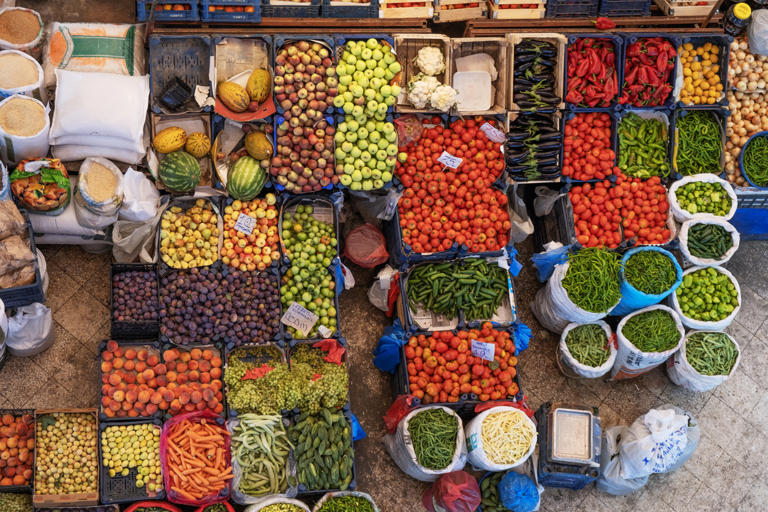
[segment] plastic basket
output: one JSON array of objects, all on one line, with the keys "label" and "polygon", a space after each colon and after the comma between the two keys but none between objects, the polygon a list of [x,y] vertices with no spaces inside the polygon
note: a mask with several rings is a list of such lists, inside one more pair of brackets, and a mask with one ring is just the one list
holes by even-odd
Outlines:
[{"label": "plastic basket", "polygon": [[[238,350],[244,350],[266,348],[272,348],[277,350],[280,362],[287,363],[287,355],[285,350],[281,344],[276,342],[268,342],[259,344],[244,344],[237,347],[228,348],[225,352],[225,368],[229,366],[229,362],[233,351]],[[247,355],[242,358],[247,362],[251,362],[257,366],[275,361],[275,358],[261,357],[254,355]],[[231,402],[228,401],[226,410],[228,419],[237,417],[239,413],[232,406]],[[229,387],[225,382],[224,395],[227,396],[230,394]],[[282,415],[288,415],[292,411],[281,411]],[[224,377],[222,374],[222,382]]]},{"label": "plastic basket", "polygon": [[[224,0],[201,0],[201,18],[203,22],[212,23],[259,23],[261,20],[261,4],[259,0],[240,0],[235,2]],[[211,11],[211,7],[219,6],[227,8],[232,7],[242,7],[254,9],[251,12],[232,12],[224,10],[215,10]]]},{"label": "plastic basket", "polygon": [[[125,264],[113,263],[110,268],[110,285],[111,289],[110,300],[111,337],[118,339],[144,339],[157,337],[159,333],[159,320],[142,322],[132,321],[114,321],[114,314],[115,310],[113,301],[114,291],[112,286],[115,276],[122,273],[132,271],[139,271],[152,272],[154,275],[154,280],[157,287],[155,291],[158,292],[159,288],[157,277],[157,264]],[[159,301],[159,294],[157,294],[158,305],[158,313],[160,308]]]},{"label": "plastic basket", "polygon": [[[598,111],[619,110],[621,107],[618,102],[623,82],[624,70],[624,47],[622,38],[618,35],[595,33],[581,33],[577,34],[568,35],[568,43],[566,49],[566,72],[564,75],[564,95],[563,100],[568,110],[583,111]],[[564,99],[568,92],[567,54],[568,48],[578,40],[584,38],[610,40],[614,48],[615,61],[614,62],[615,72],[617,79],[618,91],[608,107],[597,107],[593,108],[585,107],[581,107],[568,102]]]},{"label": "plastic basket", "polygon": [[369,0],[368,3],[356,3],[345,1],[345,2],[333,0],[323,0],[321,11],[322,17],[327,18],[378,18],[379,8],[379,4],[378,0]]},{"label": "plastic basket", "polygon": [[677,124],[679,119],[685,116],[688,112],[699,111],[703,111],[712,112],[717,118],[719,122],[721,131],[721,147],[720,170],[716,173],[712,173],[722,178],[726,178],[725,169],[725,148],[726,134],[727,118],[730,114],[728,110],[724,109],[717,104],[708,108],[679,108],[674,110],[670,127],[670,135],[669,140],[671,147],[670,151],[672,168],[672,177],[676,180],[684,177],[678,172],[677,165]]},{"label": "plastic basket", "polygon": [[[653,38],[657,37],[668,40],[676,51],[680,46],[681,38],[667,33],[656,32],[654,33],[639,33],[623,34],[624,44],[622,51],[622,56],[621,65],[622,73],[620,76],[619,95],[622,95],[623,89],[624,79],[627,73],[626,66],[627,51],[628,47],[639,39]],[[675,55],[675,64],[668,78],[668,82],[673,88],[664,102],[660,105],[644,107],[639,107],[629,104],[620,104],[621,108],[630,108],[642,110],[665,108],[672,109],[677,101],[674,93],[674,89],[677,73],[677,66],[679,59],[679,55]]]},{"label": "plastic basket", "polygon": [[296,2],[292,2],[277,0],[263,0],[262,7],[262,18],[313,18],[320,17],[321,4],[322,0],[312,0],[309,2],[300,2],[299,6]]},{"label": "plastic basket", "polygon": [[[159,103],[159,97],[176,77],[193,90],[196,85],[210,86],[209,70],[211,59],[211,38],[207,36],[191,35],[176,36],[170,35],[152,35],[149,41],[149,65],[151,108],[154,113],[170,113]],[[182,112],[189,112],[210,111],[212,107],[205,107],[201,109],[195,104]]]},{"label": "plastic basket", "polygon": [[[15,418],[28,413],[31,417],[32,439],[34,439],[35,425],[35,418],[34,409],[0,409],[0,416],[8,414],[13,416]],[[33,487],[34,479],[31,479],[28,485],[20,485],[0,486],[0,493],[6,493],[31,494],[33,491]],[[30,456],[34,455],[30,452]]]},{"label": "plastic basket", "polygon": [[599,15],[607,17],[650,16],[652,0],[600,0],[599,9]]},{"label": "plastic basket", "polygon": [[[714,105],[686,105],[682,101],[678,101],[678,108],[685,108],[689,109],[704,108],[720,105],[728,108],[728,101],[725,93],[728,88],[728,75],[730,51],[730,43],[734,40],[730,35],[707,34],[701,35],[684,35],[681,39],[681,45],[691,43],[695,49],[707,43],[711,43],[719,48],[718,59],[718,74],[720,81],[724,89],[722,98],[717,101]],[[679,92],[676,96],[679,100]]]},{"label": "plastic basket", "polygon": [[[226,417],[226,397],[223,391],[224,364],[226,351],[222,344],[197,345],[193,347],[176,345],[168,342],[164,342],[161,347],[161,359],[167,367],[169,363],[165,361],[165,354],[168,350],[175,349],[180,353],[189,352],[195,349],[203,351],[208,350],[213,351],[213,357],[221,359],[222,364],[220,365],[221,375],[218,379],[211,377],[210,384],[218,380],[221,384],[222,399],[220,401],[223,407],[222,412],[218,413],[206,407],[206,409],[220,416]],[[164,422],[177,415],[191,412],[183,409],[172,414],[169,410],[163,410],[159,412],[160,417]],[[192,382],[188,381],[186,384],[190,389],[191,392],[199,389],[191,384],[196,384],[200,380]]]},{"label": "plastic basket", "polygon": [[[45,295],[43,291],[43,281],[40,272],[39,264],[36,258],[34,265],[35,265],[35,280],[33,284],[19,286],[11,288],[0,289],[0,299],[4,304],[6,309],[9,308],[23,306],[34,303],[45,303]],[[27,223],[28,235],[27,239],[29,243],[30,250],[34,256],[37,252],[32,227],[28,213],[24,210],[20,210]]]},{"label": "plastic basket", "polygon": [[598,12],[598,0],[547,0],[545,17],[550,18],[577,17],[595,17]]},{"label": "plastic basket", "polygon": [[734,216],[729,222],[736,227],[742,240],[764,240],[768,239],[768,223],[765,222],[768,215],[768,190],[746,187],[741,187],[735,189],[738,200],[738,207]]},{"label": "plastic basket", "polygon": [[[198,0],[181,0],[167,1],[158,2],[157,7],[168,5],[173,7],[178,6],[190,7],[189,9],[181,10],[167,10],[163,9],[159,10],[156,9],[152,18],[156,21],[168,21],[179,22],[184,21],[188,22],[193,21],[199,21],[200,17]],[[152,0],[136,0],[137,20],[141,22],[148,21],[150,19]]]},{"label": "plastic basket", "polygon": [[[620,116],[618,112],[612,110],[600,109],[581,109],[565,112],[564,121],[562,125],[564,131],[569,121],[573,119],[578,114],[609,114],[611,121],[611,136],[610,149],[616,153],[618,148],[618,136],[617,127]],[[612,174],[607,177],[602,179],[578,180],[565,176],[562,179],[567,183],[594,183],[602,181],[606,179],[613,181],[615,178]],[[565,155],[563,151],[562,162],[563,166],[565,162]],[[617,159],[615,159],[614,164],[616,163]]]}]

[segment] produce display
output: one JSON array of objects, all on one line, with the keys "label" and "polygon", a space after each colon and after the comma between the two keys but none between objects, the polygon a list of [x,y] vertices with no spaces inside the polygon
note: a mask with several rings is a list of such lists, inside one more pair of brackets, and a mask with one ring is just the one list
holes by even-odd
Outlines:
[{"label": "produce display", "polygon": [[703,213],[707,213],[719,216],[726,216],[729,212],[732,206],[732,201],[725,188],[722,184],[715,182],[711,182],[696,181],[678,187],[675,193],[676,198],[681,208],[691,214]]},{"label": "produce display", "polygon": [[764,136],[758,136],[751,139],[743,149],[743,154],[742,158],[744,173],[751,183],[758,187],[768,187],[768,137]]},{"label": "produce display", "polygon": [[229,434],[225,428],[209,418],[199,417],[195,418],[186,418],[170,426],[166,426],[162,436],[166,446],[162,467],[165,481],[169,484],[167,492],[169,496],[174,496],[191,501],[218,496],[229,487],[229,481],[234,477],[230,461]]},{"label": "produce display", "polygon": [[577,113],[566,121],[564,133],[565,137],[563,144],[563,162],[562,175],[577,180],[603,179],[619,171],[615,164],[616,155],[612,147],[612,125],[611,116],[607,113]]},{"label": "produce display", "polygon": [[278,503],[274,504],[271,504],[261,508],[259,512],[304,512],[304,509],[297,505],[289,503]]},{"label": "produce display", "polygon": [[554,115],[527,114],[521,115],[511,122],[504,146],[504,156],[508,175],[516,181],[525,181],[541,179],[552,179],[559,176],[561,169],[561,160],[560,155],[562,144],[562,135],[559,129],[559,122]]},{"label": "produce display", "polygon": [[483,419],[481,429],[481,437],[483,450],[490,461],[495,464],[503,465],[516,464],[528,453],[537,436],[535,428],[524,412],[515,409],[490,413]]},{"label": "produce display", "polygon": [[407,100],[414,108],[423,109],[429,108],[443,112],[448,112],[457,102],[457,92],[447,84],[441,84],[437,77],[445,68],[445,57],[440,48],[426,46],[420,49],[417,54],[414,63],[420,72],[413,75],[407,85]]},{"label": "produce display", "polygon": [[619,149],[618,166],[624,175],[631,177],[646,178],[653,176],[666,177],[670,176],[670,166],[667,156],[668,135],[667,124],[659,118],[644,118],[633,112],[631,112],[622,118],[617,127]]},{"label": "produce display", "polygon": [[670,289],[677,279],[677,272],[673,261],[663,253],[655,251],[639,251],[628,258],[623,267],[623,276],[627,283],[640,292],[651,295],[659,295]]},{"label": "produce display", "polygon": [[354,476],[353,472],[354,458],[351,429],[347,419],[342,412],[335,412],[323,407],[319,414],[302,413],[297,417],[296,424],[289,429],[289,438],[295,447],[293,452],[296,463],[298,482],[309,490],[337,489],[347,490]]},{"label": "produce display", "polygon": [[[263,198],[255,199],[246,202],[235,200],[229,205],[224,207],[223,224],[223,242],[220,254],[223,263],[243,271],[264,270],[280,260],[280,255],[278,225],[278,210],[276,206],[277,199],[275,195],[270,193]],[[241,215],[247,216],[255,219],[255,224],[249,234],[247,229],[236,227]]]},{"label": "produce display", "polygon": [[[94,414],[54,412],[38,416],[36,421],[34,487],[35,496],[48,495],[65,495],[92,493],[98,493],[98,479],[94,477],[98,471],[98,423]],[[62,479],[63,474],[69,475]]]},{"label": "produce display", "polygon": [[171,271],[160,279],[161,334],[176,344],[209,344],[223,339],[236,344],[273,340],[280,330],[280,314],[278,277],[272,273],[223,269],[214,266]]},{"label": "produce display", "polygon": [[32,482],[35,442],[34,436],[35,432],[34,419],[33,415],[28,413],[14,414],[7,412],[1,416],[0,436],[0,487],[11,486],[30,486]]},{"label": "produce display", "polygon": [[712,173],[719,174],[722,169],[721,161],[723,149],[722,140],[722,127],[716,114],[710,111],[684,111],[685,115],[678,115],[676,124],[677,140],[675,155],[676,168],[678,173],[685,176],[703,173]]},{"label": "produce display", "polygon": [[739,351],[728,335],[721,332],[693,332],[687,338],[685,348],[685,355],[688,362],[699,374],[712,376],[730,374],[739,356]]},{"label": "produce display", "polygon": [[374,508],[370,501],[364,497],[358,496],[333,496],[325,501],[318,511],[319,512],[374,512]]},{"label": "produce display", "polygon": [[102,465],[107,469],[109,478],[130,477],[137,489],[146,489],[146,494],[151,497],[162,491],[163,487],[159,453],[159,447],[161,426],[149,423],[134,425],[117,425],[107,426],[101,433],[101,449]]},{"label": "produce display", "polygon": [[669,40],[659,37],[644,38],[639,37],[625,49],[624,73],[623,77],[624,83],[619,101],[620,104],[627,104],[637,107],[663,106],[674,89],[670,81],[674,76],[673,72],[676,64],[677,52]]},{"label": "produce display", "polygon": [[186,209],[180,206],[171,206],[162,215],[160,225],[159,253],[162,261],[170,267],[185,269],[199,266],[210,265],[217,260],[219,248],[219,232],[218,217],[211,202],[205,199],[196,199],[193,206]]},{"label": "produce display", "polygon": [[[421,400],[422,404],[457,402],[462,394],[475,394],[480,401],[496,400],[514,397],[519,391],[515,378],[517,374],[514,342],[509,332],[494,329],[490,322],[485,322],[480,329],[462,330],[455,333],[448,331],[435,332],[429,336],[422,334],[410,337],[404,349],[408,374],[409,389],[412,394]],[[472,355],[473,340],[494,345],[494,362]]]},{"label": "produce display", "polygon": [[616,98],[619,92],[618,83],[617,58],[613,40],[606,38],[579,38],[568,46],[567,65],[568,72],[566,102],[581,107],[608,107]]},{"label": "produce display", "polygon": [[32,503],[32,496],[28,494],[4,493],[0,492],[0,509],[6,512],[32,512],[35,510]]},{"label": "produce display", "polygon": [[574,185],[569,192],[568,196],[573,208],[575,234],[578,242],[585,247],[604,247],[613,248],[618,247],[622,240],[621,227],[622,218],[620,212],[621,200],[615,201],[612,196],[615,192],[609,180],[592,184]]},{"label": "produce display", "polygon": [[[499,250],[509,242],[510,223],[506,195],[492,185],[500,176],[504,169],[499,143],[491,141],[480,128],[486,122],[494,126],[494,121],[479,117],[455,121],[444,128],[439,117],[422,119],[422,133],[412,142],[401,148],[396,174],[405,188],[398,204],[402,241],[418,253],[440,252],[450,249],[454,243],[466,245],[471,253]],[[437,160],[444,151],[462,160],[455,170]]]},{"label": "produce display", "polygon": [[570,300],[579,307],[590,312],[607,312],[620,301],[621,295],[618,276],[621,265],[618,253],[602,249],[586,248],[568,255],[569,266],[561,284],[566,291]]},{"label": "produce display", "polygon": [[722,259],[725,255],[733,246],[733,238],[730,232],[724,227],[718,224],[709,224],[705,222],[701,222],[690,226],[688,230],[687,248],[691,255],[696,257],[717,260]]},{"label": "produce display", "polygon": [[[375,117],[366,117],[368,113],[357,116],[348,113],[339,124],[335,137],[335,152],[336,166],[343,172],[337,172],[341,184],[353,190],[366,190],[380,189],[392,180],[398,154],[397,133],[392,122],[377,121]],[[366,120],[361,124],[357,119],[359,118]]]},{"label": "produce display", "polygon": [[664,309],[655,309],[635,314],[629,317],[621,329],[621,334],[638,349],[643,352],[664,352],[672,349],[677,346],[682,336],[673,314]]},{"label": "produce display", "polygon": [[482,498],[481,504],[483,512],[511,512],[510,510],[503,506],[499,495],[498,486],[502,479],[506,474],[506,472],[494,472],[488,474],[480,483],[481,494]]},{"label": "produce display", "polygon": [[725,167],[728,181],[739,186],[748,186],[747,182],[741,174],[739,160],[743,147],[750,137],[762,131],[768,130],[768,98],[765,93],[756,93],[727,91],[730,113],[726,120]]},{"label": "produce display", "polygon": [[284,493],[288,487],[288,457],[293,446],[288,439],[282,417],[278,415],[261,416],[253,414],[242,414],[237,417],[237,422],[232,428],[231,448],[234,462],[242,471],[241,477],[235,482],[238,491],[249,496],[259,496]]},{"label": "produce display", "polygon": [[515,64],[513,82],[514,95],[513,100],[521,110],[528,110],[533,112],[554,111],[562,101],[555,92],[555,71],[558,55],[558,49],[553,43],[531,39],[525,39],[514,46]]},{"label": "produce display", "polygon": [[442,409],[426,409],[411,417],[408,424],[408,432],[419,465],[432,470],[441,470],[447,468],[452,461],[456,448],[456,439],[460,429],[458,418]]},{"label": "produce display", "polygon": [[[36,159],[22,160],[8,176],[11,192],[20,207],[33,211],[46,212],[56,210],[66,205],[70,198],[70,182],[66,168],[60,160],[56,159],[40,158]],[[39,168],[32,170],[40,161],[44,162]]]},{"label": "produce display", "polygon": [[720,79],[720,48],[715,44],[708,42],[696,47],[689,42],[680,47],[678,51],[683,73],[683,87],[680,93],[680,101],[688,105],[696,105],[715,104],[723,95],[724,86]]},{"label": "produce display", "polygon": [[157,277],[154,271],[144,271],[136,270],[114,274],[112,281],[112,321],[127,322],[150,322],[158,320],[158,309],[159,311]]},{"label": "produce display", "polygon": [[581,364],[592,367],[599,367],[606,363],[610,357],[609,340],[603,327],[597,324],[583,324],[575,327],[568,331],[566,338],[566,345],[571,356],[577,360]]},{"label": "produce display", "polygon": [[675,291],[683,316],[696,320],[705,321],[719,321],[729,316],[739,304],[739,294],[737,288],[728,276],[713,267],[704,267],[684,275],[681,286]]}]

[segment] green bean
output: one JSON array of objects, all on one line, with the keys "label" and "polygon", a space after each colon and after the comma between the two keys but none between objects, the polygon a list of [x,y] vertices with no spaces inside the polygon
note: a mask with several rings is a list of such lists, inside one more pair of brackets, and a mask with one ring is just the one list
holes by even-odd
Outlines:
[{"label": "green bean", "polygon": [[685,347],[686,359],[693,368],[700,374],[710,376],[729,375],[738,357],[738,351],[735,345],[725,333],[719,332],[696,332],[689,335]]},{"label": "green bean", "polygon": [[358,496],[334,496],[325,501],[319,511],[320,512],[374,512],[374,509],[370,502],[366,498]]},{"label": "green bean", "polygon": [[677,345],[681,337],[674,318],[669,312],[661,309],[655,309],[631,316],[624,324],[621,331],[622,335],[638,349],[643,352],[664,352],[673,348]]},{"label": "green bean", "polygon": [[730,232],[722,226],[715,224],[699,223],[691,226],[688,230],[688,239],[687,246],[690,254],[696,257],[717,260],[723,258],[733,245],[733,239]]},{"label": "green bean", "polygon": [[667,160],[667,149],[668,137],[666,124],[659,119],[652,118],[644,119],[632,112],[622,118],[617,128],[619,143],[619,149],[618,166],[626,176],[645,178],[653,176],[666,177],[670,175],[670,166]]},{"label": "green bean", "polygon": [[608,339],[604,330],[599,324],[584,324],[571,329],[566,336],[566,346],[573,357],[580,363],[592,367],[598,367],[604,364],[608,359],[610,355],[610,350],[608,346]]},{"label": "green bean", "polygon": [[570,300],[582,309],[592,312],[606,312],[619,302],[621,296],[618,276],[621,265],[618,254],[605,249],[595,248],[585,248],[568,256],[569,267],[562,281],[562,285],[566,291]]},{"label": "green bean", "polygon": [[441,409],[428,409],[413,416],[409,421],[408,428],[417,461],[423,467],[434,470],[445,469],[452,462],[456,444],[456,437],[458,433],[458,421],[456,417]]},{"label": "green bean", "polygon": [[642,293],[654,295],[658,295],[670,289],[677,279],[677,271],[675,266],[668,256],[657,251],[639,251],[628,258],[624,265],[624,277],[629,284]]},{"label": "green bean", "polygon": [[677,171],[684,176],[702,173],[713,173],[717,174],[721,172],[722,142],[722,129],[716,115],[709,111],[687,111],[686,115],[677,117],[677,153],[676,157]]},{"label": "green bean", "polygon": [[755,186],[762,187],[768,186],[768,137],[764,136],[760,136],[752,138],[744,149],[743,158],[743,165],[745,174]]}]

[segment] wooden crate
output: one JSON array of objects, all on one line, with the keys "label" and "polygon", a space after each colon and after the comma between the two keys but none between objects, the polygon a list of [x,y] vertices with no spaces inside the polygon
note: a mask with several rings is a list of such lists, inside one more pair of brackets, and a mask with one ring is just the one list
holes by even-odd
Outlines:
[{"label": "wooden crate", "polygon": [[[178,126],[184,129],[188,136],[195,131],[205,133],[213,142],[213,133],[211,122],[211,115],[207,113],[193,113],[170,115],[150,113],[150,127],[151,139],[153,140],[158,132],[170,126]],[[201,170],[201,179],[196,190],[209,195],[217,193],[214,189],[213,169],[210,157],[207,155],[199,159]],[[155,166],[153,159],[148,154],[148,166],[152,175],[156,176],[159,168]],[[164,159],[165,155],[150,149],[157,161],[157,166]],[[162,191],[168,191],[160,181],[155,179],[156,188]]]},{"label": "wooden crate", "polygon": [[[544,17],[546,9],[546,0],[535,0],[528,2],[521,0],[488,0],[489,12],[490,19],[540,19]],[[536,8],[516,8],[504,7],[512,5],[536,5]]]},{"label": "wooden crate", "polygon": [[[439,23],[461,21],[480,18],[487,18],[488,9],[486,3],[482,0],[475,2],[464,0],[435,0],[434,17],[434,21]],[[469,7],[470,4],[477,4],[477,6]]]},{"label": "wooden crate", "polygon": [[[36,489],[33,495],[33,503],[36,508],[79,507],[85,507],[94,505],[98,505],[99,501],[99,472],[98,468],[93,477],[96,483],[96,492],[62,495],[45,495],[37,494]],[[54,413],[65,413],[74,414],[84,413],[92,415],[97,428],[96,435],[96,440],[97,460],[100,460],[99,447],[100,442],[98,432],[98,425],[99,423],[97,409],[93,408],[87,408],[81,409],[73,408],[71,409],[44,409],[35,411],[35,425],[37,426],[43,416]],[[36,444],[35,453],[37,450],[38,444],[36,439]],[[37,452],[34,459],[38,460]]]},{"label": "wooden crate", "polygon": [[565,109],[564,95],[565,97],[564,83],[566,70],[567,52],[567,37],[562,34],[556,33],[511,33],[506,36],[509,43],[510,64],[509,69],[508,105],[510,110],[519,110],[519,108],[513,100],[514,96],[514,65],[515,59],[514,46],[526,39],[531,39],[544,41],[552,43],[556,45],[558,52],[557,63],[555,69],[555,93],[561,98],[561,102],[557,108],[561,109]]},{"label": "wooden crate", "polygon": [[[456,111],[464,115],[481,115],[504,114],[507,109],[508,83],[509,78],[508,63],[508,52],[509,42],[504,38],[480,37],[482,38],[456,38],[452,39],[451,61],[452,73],[456,72],[456,59],[479,53],[486,53],[492,57],[498,76],[492,83],[493,104],[489,110],[481,111]],[[454,85],[453,74],[451,74],[451,85]]]},{"label": "wooden crate", "polygon": [[418,109],[407,103],[407,85],[412,78],[419,73],[418,67],[413,63],[419,50],[424,47],[436,47],[442,50],[445,62],[445,70],[436,77],[441,84],[449,84],[452,76],[451,71],[452,67],[450,38],[441,34],[394,34],[395,51],[401,67],[399,82],[402,90],[395,107],[398,112],[405,113],[412,113],[423,112],[438,113],[439,111],[426,108]]},{"label": "wooden crate", "polygon": [[683,5],[684,2],[679,1],[661,0],[653,0],[666,16],[675,17],[683,17],[708,16],[712,10],[715,4],[715,0],[707,0],[707,5]]},{"label": "wooden crate", "polygon": [[432,18],[434,9],[432,1],[424,2],[424,6],[412,6],[409,4],[420,3],[407,0],[380,0],[379,18]]}]

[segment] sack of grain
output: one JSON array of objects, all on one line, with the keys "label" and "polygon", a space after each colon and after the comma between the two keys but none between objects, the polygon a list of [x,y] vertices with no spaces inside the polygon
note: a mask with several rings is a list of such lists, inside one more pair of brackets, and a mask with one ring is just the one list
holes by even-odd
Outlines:
[{"label": "sack of grain", "polygon": [[0,156],[3,160],[14,164],[22,160],[44,156],[48,154],[49,146],[49,109],[40,101],[30,97],[16,94],[0,102]]},{"label": "sack of grain", "polygon": [[39,100],[47,105],[47,95],[44,85],[44,76],[42,67],[36,60],[26,53],[16,50],[0,51],[0,97],[6,98],[15,94],[23,94]]},{"label": "sack of grain", "polygon": [[19,50],[29,54],[35,59],[39,59],[41,55],[43,39],[43,23],[39,13],[33,10],[19,7],[10,7],[0,10],[0,49]]}]

